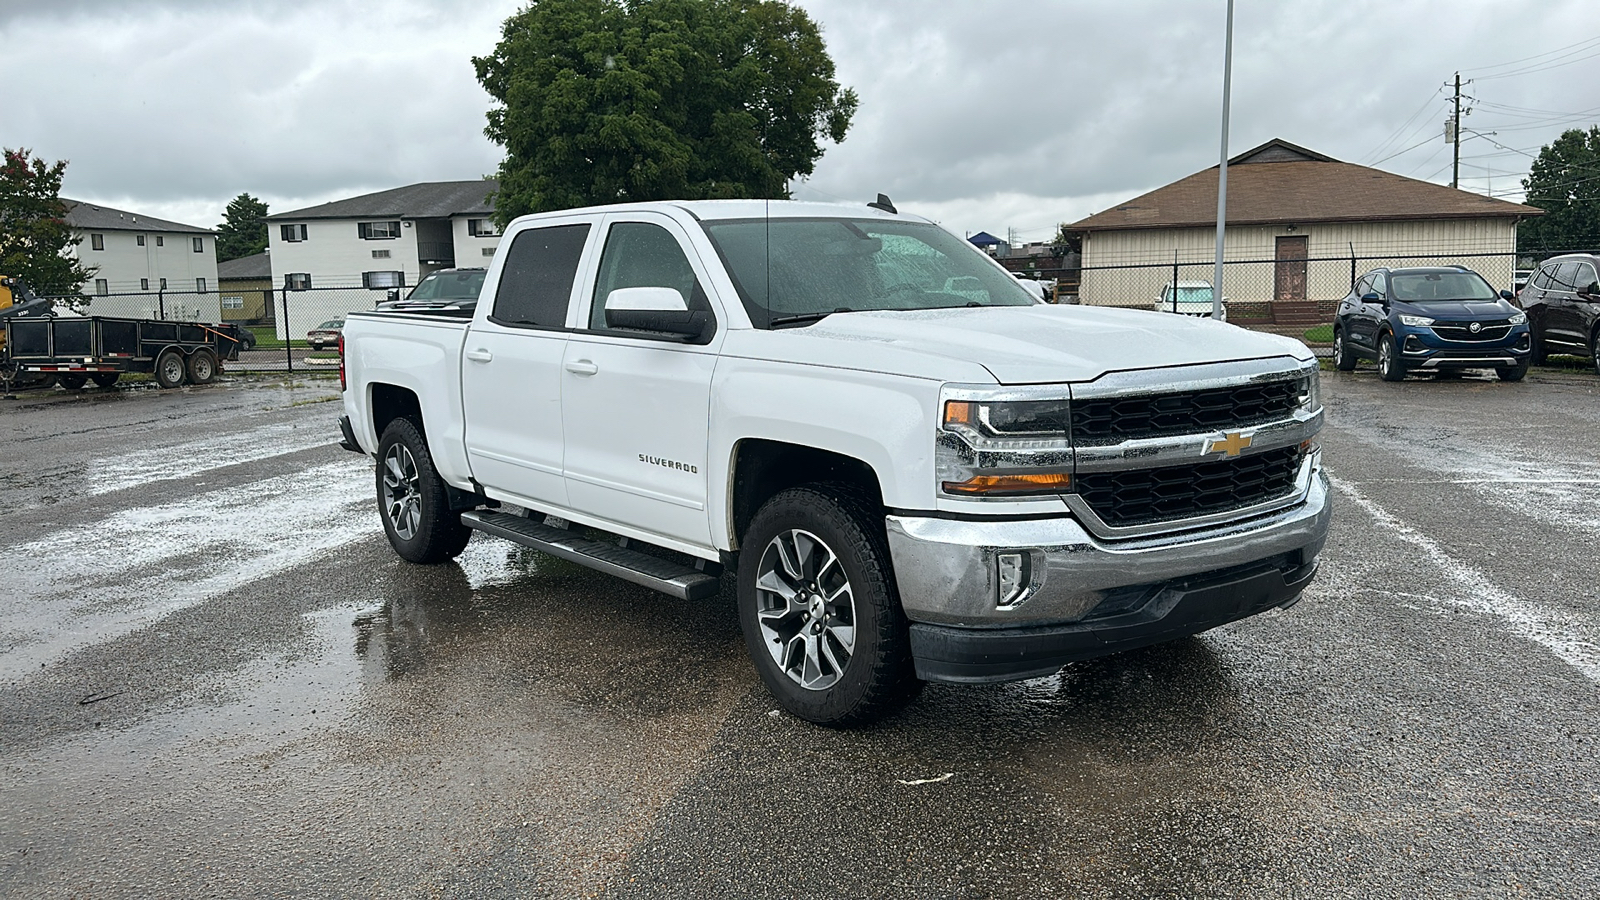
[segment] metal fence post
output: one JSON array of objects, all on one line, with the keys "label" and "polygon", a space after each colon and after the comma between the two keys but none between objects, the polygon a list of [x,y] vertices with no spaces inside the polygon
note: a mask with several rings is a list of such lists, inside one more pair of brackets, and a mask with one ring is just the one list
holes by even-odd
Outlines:
[{"label": "metal fence post", "polygon": [[1357,278],[1357,262],[1353,248],[1353,242],[1347,242],[1350,250],[1350,283],[1353,288]]},{"label": "metal fence post", "polygon": [[1174,249],[1174,260],[1172,270],[1172,312],[1177,314],[1178,310],[1179,277],[1178,254],[1178,250]]},{"label": "metal fence post", "polygon": [[165,321],[164,293],[165,289],[161,287],[158,291],[158,319]]},{"label": "metal fence post", "polygon": [[293,367],[289,313],[288,294],[288,289],[286,285],[282,290],[284,338],[286,359],[286,371],[293,373]]}]

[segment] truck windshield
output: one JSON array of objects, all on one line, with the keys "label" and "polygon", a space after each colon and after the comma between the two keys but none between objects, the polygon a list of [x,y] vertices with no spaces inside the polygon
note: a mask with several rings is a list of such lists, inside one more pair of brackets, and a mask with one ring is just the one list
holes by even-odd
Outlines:
[{"label": "truck windshield", "polygon": [[1029,306],[1037,301],[1006,272],[985,259],[977,249],[933,224],[871,219],[791,219],[715,220],[703,226],[726,264],[753,324],[762,328],[813,320],[834,312],[929,309],[974,306]]},{"label": "truck windshield", "polygon": [[1391,299],[1415,303],[1419,302],[1473,300],[1495,300],[1498,296],[1491,286],[1480,276],[1472,272],[1448,272],[1444,273],[1409,274],[1392,274],[1390,278]]},{"label": "truck windshield", "polygon": [[424,300],[476,300],[485,280],[486,270],[452,272],[435,272],[428,275],[421,280],[406,299],[419,301]]}]

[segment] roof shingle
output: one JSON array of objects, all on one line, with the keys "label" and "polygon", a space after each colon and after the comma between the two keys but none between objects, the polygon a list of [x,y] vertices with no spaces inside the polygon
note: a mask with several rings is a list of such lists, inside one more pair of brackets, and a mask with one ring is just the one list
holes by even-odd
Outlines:
[{"label": "roof shingle", "polygon": [[61,198],[67,209],[65,220],[72,228],[83,230],[104,231],[173,232],[200,234],[213,234],[215,230],[168,221],[145,215],[120,210],[103,205]]},{"label": "roof shingle", "polygon": [[[1281,140],[1272,140],[1229,161],[1227,223],[1233,225],[1455,218],[1528,217],[1543,214],[1543,210],[1335,160]],[[1068,230],[1081,232],[1204,226],[1216,225],[1217,166],[1212,167],[1069,225]]]},{"label": "roof shingle", "polygon": [[493,211],[493,204],[488,198],[499,186],[493,178],[468,181],[420,183],[267,216],[268,221],[281,220],[368,218],[445,218],[457,215],[488,214]]}]

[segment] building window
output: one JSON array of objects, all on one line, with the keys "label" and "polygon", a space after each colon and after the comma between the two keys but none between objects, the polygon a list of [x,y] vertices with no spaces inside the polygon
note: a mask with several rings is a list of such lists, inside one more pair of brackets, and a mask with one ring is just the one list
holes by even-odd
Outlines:
[{"label": "building window", "polygon": [[136,236],[136,244],[141,247],[146,246],[146,236],[142,234]]},{"label": "building window", "polygon": [[500,233],[491,220],[487,219],[467,219],[468,232],[475,237],[498,237]]},{"label": "building window", "polygon": [[204,277],[196,277],[196,290],[201,293],[203,293],[207,291],[206,280]]},{"label": "building window", "polygon": [[156,246],[160,247],[164,246],[164,236],[160,235],[157,235],[155,240],[156,242]]},{"label": "building window", "polygon": [[495,253],[495,248],[491,247],[483,247],[482,250],[482,255],[486,257],[492,257]]},{"label": "building window", "polygon": [[286,224],[281,226],[281,237],[284,242],[301,242],[307,240],[306,224]]},{"label": "building window", "polygon": [[167,279],[163,277],[159,279],[159,289],[164,291],[167,287]]},{"label": "building window", "polygon": [[225,296],[221,298],[221,308],[226,309],[243,309],[243,298],[239,296]]},{"label": "building window", "polygon": [[95,289],[97,295],[108,295],[108,283],[106,279],[94,279]]},{"label": "building window", "polygon": [[372,258],[377,259],[386,259],[391,257],[391,251],[387,249],[382,249],[380,250],[376,249],[371,251]]},{"label": "building window", "polygon": [[197,253],[204,253],[204,242],[202,237],[193,237],[193,251]]},{"label": "building window", "polygon": [[360,238],[369,240],[380,239],[399,239],[401,226],[399,221],[385,221],[383,222],[358,222],[358,234]]},{"label": "building window", "polygon": [[287,273],[285,276],[285,288],[292,290],[308,290],[311,286],[311,275],[308,273]]},{"label": "building window", "polygon": [[149,282],[148,278],[141,278],[140,283],[140,287],[141,291],[148,291],[149,287]]},{"label": "building window", "polygon": [[370,271],[362,273],[363,287],[370,289],[391,289],[404,287],[404,273],[400,271]]},{"label": "building window", "polygon": [[91,235],[91,246],[94,251],[104,251],[104,235],[96,233]]}]

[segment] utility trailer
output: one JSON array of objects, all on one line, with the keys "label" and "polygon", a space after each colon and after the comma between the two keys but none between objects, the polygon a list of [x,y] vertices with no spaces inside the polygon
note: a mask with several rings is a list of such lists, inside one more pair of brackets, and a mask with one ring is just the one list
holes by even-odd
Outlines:
[{"label": "utility trailer", "polygon": [[43,316],[5,319],[5,340],[0,358],[0,374],[8,393],[12,382],[52,376],[67,389],[78,389],[89,381],[108,388],[125,372],[152,373],[161,388],[175,387],[185,383],[206,384],[215,380],[223,360],[237,360],[240,347],[239,340],[205,323],[150,320],[111,317]]}]

